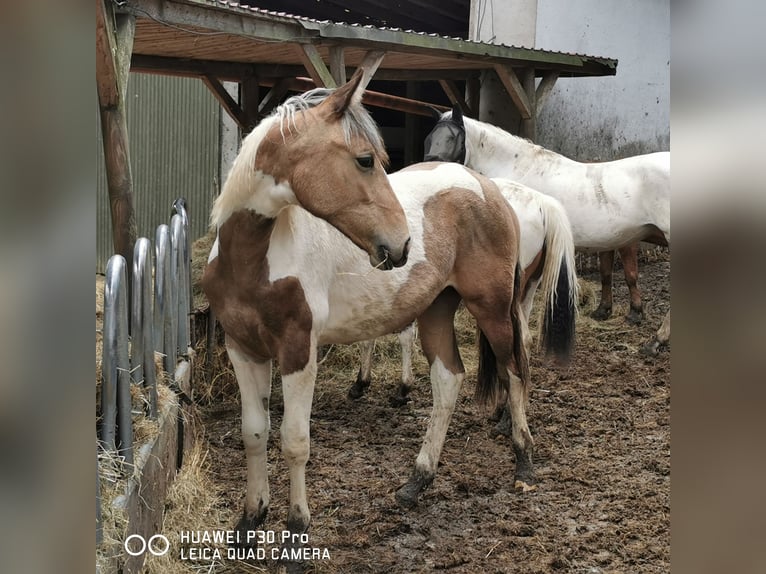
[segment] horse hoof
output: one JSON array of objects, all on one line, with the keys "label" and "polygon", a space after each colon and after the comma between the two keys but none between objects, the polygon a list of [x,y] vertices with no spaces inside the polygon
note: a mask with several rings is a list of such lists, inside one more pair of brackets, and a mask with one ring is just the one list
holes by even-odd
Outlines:
[{"label": "horse hoof", "polygon": [[643,312],[635,310],[636,309],[631,309],[629,313],[626,316],[626,320],[629,324],[634,325],[640,325],[644,319]]},{"label": "horse hoof", "polygon": [[418,498],[418,493],[413,491],[409,483],[408,483],[396,491],[395,496],[397,502],[402,508],[409,509],[413,508],[417,506]]},{"label": "horse hoof", "polygon": [[409,396],[397,394],[390,397],[389,402],[391,406],[396,407],[401,407],[406,405],[410,400],[408,397]]},{"label": "horse hoof", "polygon": [[600,305],[596,310],[591,313],[591,318],[601,321],[606,320],[610,318],[612,314],[612,308],[603,306]]},{"label": "horse hoof", "polygon": [[354,400],[357,400],[364,396],[366,390],[370,385],[370,381],[362,381],[358,379],[348,390],[348,397]]},{"label": "horse hoof", "polygon": [[523,480],[515,480],[514,488],[521,491],[523,493],[535,491],[537,490],[537,484],[530,484]]},{"label": "horse hoof", "polygon": [[639,353],[644,356],[651,358],[656,358],[659,354],[661,345],[657,340],[653,340],[650,342],[645,344],[639,349]]}]

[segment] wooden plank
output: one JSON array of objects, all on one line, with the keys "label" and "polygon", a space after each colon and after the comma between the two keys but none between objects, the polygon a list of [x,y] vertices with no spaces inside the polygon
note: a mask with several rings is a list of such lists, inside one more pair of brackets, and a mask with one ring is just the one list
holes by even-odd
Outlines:
[{"label": "wooden plank", "polygon": [[454,105],[458,105],[464,114],[470,117],[477,117],[473,111],[463,98],[459,90],[454,82],[450,80],[439,80],[440,85],[450,101]]},{"label": "wooden plank", "polygon": [[218,79],[210,75],[206,75],[202,77],[204,83],[216,98],[224,109],[243,131],[247,131],[248,122],[248,118],[239,105],[226,90]]},{"label": "wooden plank", "polygon": [[322,59],[316,47],[311,44],[295,44],[295,49],[312,79],[317,86],[324,87],[333,88],[337,87],[335,80]]},{"label": "wooden plank", "polygon": [[528,119],[532,117],[532,113],[529,100],[522,85],[513,69],[501,64],[495,64],[493,67],[501,82],[510,96],[523,119]]},{"label": "wooden plank", "polygon": [[536,114],[539,115],[560,74],[556,71],[548,71],[543,74],[542,79],[537,87],[535,94],[535,100]]},{"label": "wooden plank", "polygon": [[345,69],[344,47],[341,45],[330,47],[330,71],[335,81],[338,86],[345,84],[347,80],[346,67]]},{"label": "wooden plank", "polygon": [[364,74],[360,84],[361,88],[366,88],[372,78],[386,55],[386,53],[382,51],[370,51],[366,53],[359,67],[363,69]]}]

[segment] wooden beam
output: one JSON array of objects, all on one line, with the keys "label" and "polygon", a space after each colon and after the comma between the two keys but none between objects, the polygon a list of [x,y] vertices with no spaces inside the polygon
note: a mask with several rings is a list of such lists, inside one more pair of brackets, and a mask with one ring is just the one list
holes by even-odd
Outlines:
[{"label": "wooden beam", "polygon": [[258,78],[254,76],[250,76],[242,80],[240,87],[240,107],[243,113],[246,122],[246,126],[243,135],[250,132],[259,123],[259,110],[260,94]]},{"label": "wooden beam", "polygon": [[280,78],[273,86],[259,104],[259,114],[262,116],[269,114],[281,101],[289,89],[289,82],[287,78]]},{"label": "wooden beam", "polygon": [[480,111],[480,100],[481,84],[478,77],[472,77],[467,80],[467,102],[470,108],[474,113],[473,118],[478,118]]},{"label": "wooden beam", "polygon": [[[450,107],[410,99],[378,92],[366,90],[363,94],[362,100],[364,104],[372,106],[385,108],[429,117],[433,117],[433,113],[432,108],[442,111],[448,111]],[[314,88],[316,85],[310,78],[298,78],[284,79],[290,91],[303,92]],[[261,85],[274,85],[277,80],[265,79],[261,79]]]},{"label": "wooden beam", "polygon": [[295,44],[295,48],[307,71],[316,85],[322,87],[333,88],[337,87],[335,80],[322,59],[316,47],[312,44]]},{"label": "wooden beam", "polygon": [[106,176],[111,211],[113,246],[114,252],[123,256],[127,263],[128,272],[132,275],[133,250],[137,234],[132,175],[129,154],[129,144],[125,100],[135,28],[135,17],[128,15],[114,15],[112,2],[96,1],[96,39],[97,43],[96,78],[102,134]]},{"label": "wooden beam", "polygon": [[347,79],[346,73],[344,53],[344,47],[340,45],[330,47],[330,71],[337,85],[340,86],[346,83]]},{"label": "wooden beam", "polygon": [[222,107],[237,124],[243,132],[247,132],[248,120],[247,116],[239,105],[232,97],[217,78],[210,75],[206,75],[202,77],[204,83],[216,98]]},{"label": "wooden beam", "polygon": [[474,112],[464,99],[456,85],[452,80],[439,80],[440,85],[450,101],[454,105],[458,105],[463,113],[470,117],[477,117]]},{"label": "wooden beam", "polygon": [[[244,78],[253,75],[263,78],[299,77],[306,74],[305,67],[300,65],[249,64],[237,62],[227,62],[156,56],[141,54],[132,54],[131,72],[148,73],[187,77],[201,77],[207,74],[213,75],[222,81],[240,81]],[[375,73],[375,80],[408,81],[437,81],[441,79],[460,80],[479,79],[480,69],[415,69],[411,70],[384,68],[379,68]],[[350,77],[354,72],[353,68],[346,66],[345,71],[346,77]]]},{"label": "wooden beam", "polygon": [[380,65],[386,54],[384,51],[368,51],[359,66],[363,71],[364,75],[360,83],[361,88],[366,88],[372,78]]},{"label": "wooden beam", "polygon": [[521,136],[526,138],[533,142],[537,140],[536,122],[537,118],[536,109],[535,71],[534,68],[524,68],[522,72],[522,83],[524,91],[526,95],[529,106],[530,114],[530,118],[522,118],[521,122],[520,131]]},{"label": "wooden beam", "polygon": [[495,64],[493,67],[496,73],[515,105],[523,119],[528,119],[532,117],[532,113],[529,100],[522,85],[513,69],[501,64]]},{"label": "wooden beam", "polygon": [[537,86],[535,98],[536,114],[539,115],[560,74],[556,71],[546,71],[543,75],[539,85]]}]

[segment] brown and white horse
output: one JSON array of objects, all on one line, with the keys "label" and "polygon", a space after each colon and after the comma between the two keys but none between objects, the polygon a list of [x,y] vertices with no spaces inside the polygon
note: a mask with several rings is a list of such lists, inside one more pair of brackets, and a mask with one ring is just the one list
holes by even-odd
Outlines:
[{"label": "brown and white horse", "polygon": [[317,369],[317,345],[354,342],[390,333],[418,319],[422,347],[431,367],[434,409],[411,478],[395,494],[403,506],[416,504],[419,493],[433,480],[464,372],[455,338],[453,317],[461,298],[479,324],[482,358],[476,393],[485,404],[506,395],[513,422],[512,444],[516,455],[515,486],[524,490],[534,486],[533,443],[526,421],[529,374],[520,316],[519,224],[513,211],[492,181],[458,164],[420,164],[387,177],[382,168],[387,158],[377,129],[360,103],[359,74],[336,91],[313,92],[290,99],[247,136],[210,216],[219,233],[201,283],[226,335],[226,344],[237,378],[242,400],[242,430],[247,462],[247,489],[240,529],[257,530],[265,520],[270,501],[266,462],[272,359],[279,362],[285,404],[280,443],[291,476],[287,528],[293,533],[306,532],[310,519],[304,473],[309,454],[309,422]]},{"label": "brown and white horse", "polygon": [[[521,283],[522,311],[527,352],[530,353],[531,339],[528,328],[535,295],[540,286],[545,303],[541,308],[542,314],[538,323],[538,341],[546,356],[553,356],[560,365],[569,360],[575,337],[574,333],[578,284],[575,272],[575,247],[570,223],[563,207],[559,201],[519,183],[503,178],[491,178],[513,209],[519,220],[521,236],[519,262],[523,270]],[[400,385],[395,395],[391,397],[391,403],[397,406],[405,404],[414,383],[412,368],[412,356],[415,334],[414,324],[398,333],[402,354],[402,372]],[[362,357],[357,379],[347,392],[352,399],[360,398],[371,383],[372,358],[375,340],[360,343]],[[498,430],[504,433],[506,425]]]}]

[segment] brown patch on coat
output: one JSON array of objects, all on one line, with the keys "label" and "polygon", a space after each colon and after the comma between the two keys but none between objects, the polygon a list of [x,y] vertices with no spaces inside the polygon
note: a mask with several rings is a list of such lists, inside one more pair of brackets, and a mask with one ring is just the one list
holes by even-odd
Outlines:
[{"label": "brown patch on coat", "polygon": [[219,230],[219,255],[206,267],[202,280],[202,286],[218,319],[225,331],[244,351],[260,362],[277,357],[283,376],[300,370],[308,363],[311,343],[312,315],[300,283],[296,277],[286,277],[270,283],[267,252],[275,221],[248,210],[233,213]]},{"label": "brown patch on coat", "polygon": [[[492,181],[474,172],[484,192],[484,199],[471,190],[459,187],[446,188],[427,201],[424,206],[424,247],[427,260],[414,265],[407,282],[399,292],[403,295],[396,298],[393,305],[393,315],[416,309],[415,316],[419,316],[434,300],[434,293],[440,293],[445,285],[453,285],[483,329],[487,328],[498,333],[488,335],[493,344],[504,338],[510,331],[514,274],[518,255],[519,224],[514,212]],[[501,364],[509,364],[513,355],[511,334],[507,338],[509,345],[495,349]],[[451,349],[445,347],[440,350],[443,356],[450,356]]]}]

